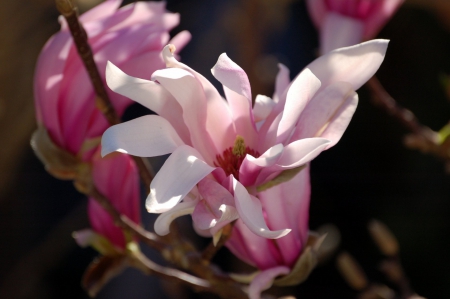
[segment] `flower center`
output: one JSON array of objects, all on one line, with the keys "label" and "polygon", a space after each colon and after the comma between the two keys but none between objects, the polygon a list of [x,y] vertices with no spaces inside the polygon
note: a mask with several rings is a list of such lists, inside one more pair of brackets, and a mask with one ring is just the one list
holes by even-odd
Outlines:
[{"label": "flower center", "polygon": [[247,154],[249,154],[254,157],[257,158],[261,155],[256,151],[248,147],[246,147],[244,139],[238,135],[236,139],[233,147],[230,147],[223,152],[222,155],[216,155],[216,159],[217,161],[213,163],[217,167],[221,167],[225,172],[227,176],[231,174],[239,181],[239,170],[241,165]]}]

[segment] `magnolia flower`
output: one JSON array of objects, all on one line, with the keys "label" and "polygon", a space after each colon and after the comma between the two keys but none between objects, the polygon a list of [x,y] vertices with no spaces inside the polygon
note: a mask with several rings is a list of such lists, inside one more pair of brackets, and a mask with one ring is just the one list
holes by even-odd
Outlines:
[{"label": "magnolia flower", "polygon": [[[127,75],[111,63],[106,67],[107,85],[114,91],[138,102],[159,114],[146,116],[109,128],[102,137],[102,156],[116,151],[147,157],[172,153],[152,182],[146,203],[147,211],[154,213],[163,213],[155,223],[155,231],[160,234],[167,234],[170,221],[178,216],[192,213],[194,224],[199,231],[208,230],[214,235],[222,226],[239,217],[252,233],[262,237],[273,239],[283,237],[291,231],[288,225],[271,229],[266,222],[262,205],[257,193],[278,182],[287,180],[322,151],[336,144],[345,130],[356,108],[358,97],[354,91],[367,81],[378,69],[384,57],[388,42],[384,40],[375,40],[355,46],[336,50],[317,59],[309,65],[290,83],[288,70],[285,66],[280,67],[273,99],[258,95],[253,109],[250,85],[246,73],[223,53],[211,72],[224,86],[226,102],[208,80],[185,65],[178,62],[173,55],[174,48],[171,44],[164,48],[163,55],[167,68],[153,73],[151,81],[135,78]],[[281,205],[278,199],[273,199]]]},{"label": "magnolia flower", "polygon": [[325,53],[338,48],[350,46],[375,37],[375,36],[381,28],[390,18],[404,0],[308,0],[307,3],[310,15],[313,21],[320,31],[320,37],[321,53]]},{"label": "magnolia flower", "polygon": [[[136,171],[134,163],[129,156],[117,156],[100,161],[97,153],[101,134],[110,126],[95,104],[95,93],[87,73],[79,57],[65,20],[61,18],[61,30],[48,41],[38,59],[34,83],[35,99],[38,123],[47,130],[54,144],[92,167],[92,175],[95,185],[103,194],[107,195],[117,209],[135,222],[139,222],[139,184],[136,178]],[[107,0],[79,17],[86,31],[98,69],[104,69],[108,60],[112,61],[135,76],[148,77],[155,70],[164,66],[160,53],[162,48],[169,40],[168,31],[179,23],[179,15],[166,12],[164,2],[138,2],[119,8],[122,0]],[[124,237],[120,229],[115,226],[111,217],[90,198],[89,209],[89,217],[93,228],[99,233],[104,235],[118,247],[125,248]],[[115,93],[109,92],[110,98],[118,114],[122,115],[125,108],[133,102]],[[189,33],[183,31],[171,41],[181,47],[189,40]],[[116,174],[119,168],[121,173]]]}]

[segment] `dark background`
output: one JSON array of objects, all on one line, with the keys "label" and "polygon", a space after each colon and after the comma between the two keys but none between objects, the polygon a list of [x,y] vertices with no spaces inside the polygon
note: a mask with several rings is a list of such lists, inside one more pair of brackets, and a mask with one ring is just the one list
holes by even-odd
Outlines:
[{"label": "dark background", "polygon": [[[407,131],[394,119],[372,104],[368,90],[363,86],[359,91],[360,104],[350,125],[339,144],[313,161],[311,169],[312,189],[310,227],[314,229],[325,223],[334,223],[341,230],[342,240],[339,250],[346,250],[355,256],[372,282],[387,282],[378,270],[381,255],[371,240],[366,229],[368,221],[375,218],[387,224],[398,238],[403,265],[415,291],[426,298],[448,298],[450,294],[450,243],[447,235],[450,231],[450,183],[442,162],[433,157],[405,148],[403,138]],[[33,109],[31,83],[34,64],[40,49],[51,34],[58,30],[57,13],[50,0],[20,1],[2,0],[0,7],[1,53],[0,118],[2,143],[0,205],[0,298],[88,298],[80,286],[81,274],[96,254],[92,249],[79,249],[71,237],[72,231],[87,227],[86,199],[75,191],[70,182],[59,181],[48,175],[27,144],[34,126],[33,113],[23,113]],[[315,29],[311,23],[303,1],[280,1],[275,5],[269,1],[230,1],[168,0],[167,9],[181,14],[181,23],[172,33],[188,29],[194,38],[181,53],[183,61],[215,83],[209,70],[223,51],[245,69],[250,78],[253,94],[272,94],[277,60],[290,67],[292,77],[314,59],[318,43]],[[429,9],[411,2],[402,7],[378,36],[391,40],[386,58],[377,75],[390,94],[401,104],[414,112],[420,121],[434,130],[438,130],[448,122],[450,113],[449,101],[439,81],[440,74],[450,74],[450,36],[445,24],[440,21],[446,12]],[[357,293],[345,284],[332,261],[314,270],[308,281],[294,289],[286,289],[286,294],[295,294],[300,298],[355,298]],[[130,269],[109,284],[98,298],[166,298],[160,292],[166,285]],[[148,112],[136,106],[130,108],[125,119]],[[224,248],[216,261],[227,267],[229,255]],[[182,292],[173,298],[187,298],[188,292]],[[151,219],[146,215],[145,224],[150,225]],[[191,294],[192,299],[201,295]]]}]

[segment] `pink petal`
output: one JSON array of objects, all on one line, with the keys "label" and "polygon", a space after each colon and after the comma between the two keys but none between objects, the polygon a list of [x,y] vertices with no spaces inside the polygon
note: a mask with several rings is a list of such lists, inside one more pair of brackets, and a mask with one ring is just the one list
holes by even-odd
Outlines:
[{"label": "pink petal", "polygon": [[331,12],[326,15],[321,31],[320,37],[321,53],[324,54],[336,49],[355,45],[359,43],[363,40],[364,24],[362,20],[356,19]]},{"label": "pink petal", "polygon": [[[301,115],[292,137],[290,138],[291,142],[299,139],[323,136],[321,134],[328,125],[332,117],[334,117],[338,109],[354,92],[351,85],[346,82],[335,82],[328,86],[324,89],[317,93],[304,110]],[[330,139],[334,144],[336,143],[334,139]],[[343,131],[339,134],[342,135]]]},{"label": "pink petal", "polygon": [[265,238],[274,239],[280,238],[284,236],[289,233],[292,229],[284,229],[275,231],[271,231],[267,226],[264,219],[262,208],[262,206],[258,198],[250,195],[247,191],[244,186],[235,179],[233,179],[234,195],[236,208],[237,208],[240,217],[245,224],[251,231],[257,235]]},{"label": "pink petal", "polygon": [[200,83],[206,96],[206,129],[219,153],[221,153],[226,149],[233,145],[236,136],[236,132],[234,126],[230,109],[225,100],[220,95],[215,87],[204,77],[186,65],[177,61],[170,49],[171,49],[170,45],[167,45],[162,52],[163,57],[167,67],[170,67],[183,69],[191,73]]},{"label": "pink petal", "polygon": [[379,39],[366,42],[353,46],[334,50],[318,58],[307,66],[319,79],[322,84],[322,88],[334,82],[340,81],[349,82],[355,91],[375,74],[384,59],[389,41]]},{"label": "pink petal", "polygon": [[112,152],[117,151],[143,157],[150,157],[164,155],[172,152],[178,147],[184,144],[174,129],[168,121],[161,117],[156,115],[149,115],[140,117],[127,122],[112,126],[106,130],[102,137],[102,157]]},{"label": "pink petal", "polygon": [[245,97],[224,86],[225,93],[231,112],[235,126],[236,134],[244,138],[246,146],[251,148],[255,148],[257,140],[257,132],[255,123],[253,119],[253,115],[252,111],[251,104]]},{"label": "pink petal", "polygon": [[174,68],[159,70],[154,73],[152,78],[157,81],[172,94],[181,106],[183,110],[183,119],[190,132],[192,144],[203,156],[210,165],[218,152],[215,148],[210,136],[206,130],[206,100],[204,90],[196,78],[190,73],[182,69]]},{"label": "pink petal", "polygon": [[326,0],[307,0],[306,3],[308,8],[309,14],[316,27],[320,28],[325,18],[326,14],[328,11],[326,3]]},{"label": "pink petal", "polygon": [[267,269],[260,273],[254,278],[249,287],[249,299],[261,299],[261,292],[270,288],[273,282],[277,276],[281,275],[285,275],[289,273],[290,269],[284,266],[281,266],[273,268]]},{"label": "pink petal", "polygon": [[365,20],[366,28],[365,26],[364,38],[367,39],[373,38],[378,32],[381,28],[392,16],[399,7],[405,0],[384,0],[380,6],[379,10],[370,14]]},{"label": "pink petal", "polygon": [[266,213],[266,221],[269,227],[273,229],[279,229],[284,227],[288,227],[292,228],[292,232],[286,236],[276,240],[277,245],[280,249],[283,260],[283,264],[291,266],[295,263],[303,249],[307,240],[308,232],[309,207],[310,197],[310,189],[309,166],[308,166],[289,181],[273,187],[259,193],[259,197]]},{"label": "pink petal", "polygon": [[160,170],[156,175],[153,180],[150,187],[151,191],[146,200],[146,207],[149,213],[160,213],[165,212],[171,209],[183,199],[197,183],[214,170],[214,168],[205,163],[200,153],[195,149],[186,145],[182,145],[176,149],[166,161]]},{"label": "pink petal", "polygon": [[181,49],[185,47],[190,40],[191,40],[192,36],[189,31],[185,30],[180,32],[176,35],[167,43],[172,44],[178,49]]},{"label": "pink petal", "polygon": [[279,265],[282,261],[276,251],[277,250],[272,250],[274,242],[270,239],[268,239],[258,236],[251,231],[241,219],[238,219],[235,224],[231,237],[226,244],[230,251],[240,259],[251,265],[252,265],[260,269],[267,269]]},{"label": "pink petal", "polygon": [[288,91],[285,105],[282,117],[278,126],[276,143],[284,143],[290,136],[297,122],[300,115],[307,104],[309,102],[320,87],[321,83],[315,75],[308,69],[304,69],[296,78],[292,83]]},{"label": "pink petal", "polygon": [[179,203],[171,209],[159,215],[154,224],[154,229],[157,234],[161,236],[166,235],[170,233],[170,224],[177,218],[186,215],[190,214],[194,211],[197,201],[189,201],[185,202]]}]

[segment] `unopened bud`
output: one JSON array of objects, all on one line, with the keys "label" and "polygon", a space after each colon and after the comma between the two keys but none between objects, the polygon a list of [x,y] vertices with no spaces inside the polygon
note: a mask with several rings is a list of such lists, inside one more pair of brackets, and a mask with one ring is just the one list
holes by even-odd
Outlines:
[{"label": "unopened bud", "polygon": [[56,6],[59,12],[63,15],[70,15],[72,12],[73,14],[74,6],[71,0],[56,0]]},{"label": "unopened bud", "polygon": [[381,262],[380,269],[381,271],[386,274],[387,277],[393,282],[398,283],[403,278],[404,274],[402,269],[399,263],[395,261],[388,260]]},{"label": "unopened bud", "polygon": [[366,291],[362,293],[358,296],[358,299],[394,299],[395,297],[395,292],[391,289],[388,287],[384,285],[373,285]]},{"label": "unopened bud", "polygon": [[355,259],[348,253],[345,252],[340,254],[337,258],[337,267],[343,277],[349,285],[351,287],[356,290],[362,290],[367,287],[368,283],[366,276],[362,269]]},{"label": "unopened bud", "polygon": [[376,220],[373,220],[369,223],[368,228],[372,238],[379,248],[382,253],[388,256],[396,256],[399,251],[399,246],[397,240],[393,234],[386,225],[381,222]]}]

